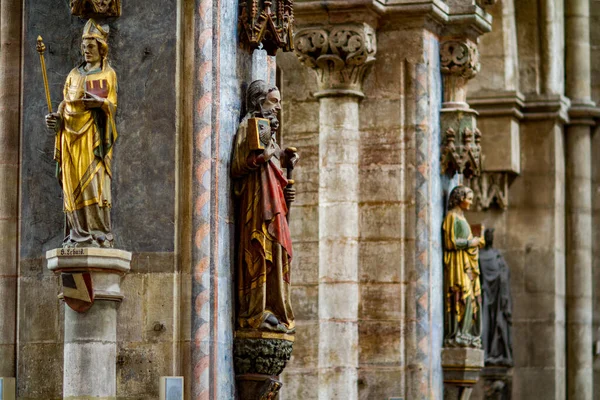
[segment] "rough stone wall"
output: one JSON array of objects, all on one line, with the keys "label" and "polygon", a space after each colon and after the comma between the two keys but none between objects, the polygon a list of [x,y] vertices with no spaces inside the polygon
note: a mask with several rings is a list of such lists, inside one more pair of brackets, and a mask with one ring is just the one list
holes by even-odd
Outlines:
[{"label": "rough stone wall", "polygon": [[318,317],[319,241],[318,194],[319,184],[319,147],[318,143],[319,121],[319,102],[312,95],[317,89],[316,80],[311,70],[300,65],[294,53],[280,53],[277,57],[277,65],[281,72],[281,88],[283,101],[282,122],[282,141],[285,146],[293,146],[298,148],[301,158],[298,165],[294,170],[294,177],[297,194],[297,200],[291,208],[290,229],[292,234],[294,257],[291,274],[292,284],[292,299],[297,326],[296,338],[291,360],[283,373],[284,389],[281,395],[282,399],[303,399],[310,400],[318,398],[318,358],[319,328]]},{"label": "rough stone wall", "polygon": [[[142,4],[123,2],[123,17],[110,23],[109,59],[117,74],[119,85],[117,128],[120,135],[115,147],[113,193],[115,207],[112,212],[117,248],[133,251],[132,272],[123,282],[125,298],[119,309],[118,330],[118,394],[120,398],[157,398],[159,375],[173,375],[175,362],[174,345],[177,322],[173,316],[175,292],[174,224],[175,220],[176,70],[176,43],[177,11],[175,2],[148,1]],[[25,11],[22,163],[19,315],[18,396],[24,399],[59,399],[62,392],[62,376],[63,304],[57,300],[59,280],[48,272],[43,262],[45,251],[60,246],[63,228],[62,203],[60,189],[54,177],[53,137],[45,132],[43,117],[47,113],[35,38],[41,34],[48,48],[46,55],[51,93],[55,110],[62,97],[62,88],[68,72],[80,62],[79,46],[84,21],[69,15],[68,2],[36,1],[25,2]]]},{"label": "rough stone wall", "polygon": [[[562,54],[564,44],[563,37],[562,7],[551,2],[525,1],[515,5],[514,15],[501,10],[505,2],[498,2],[492,9],[492,14],[501,16],[503,25],[494,24],[495,31],[482,40],[479,47],[484,67],[487,60],[496,60],[504,65],[505,69],[483,68],[474,83],[480,96],[499,91],[520,90],[524,95],[523,119],[512,120],[518,125],[520,175],[515,178],[509,190],[509,208],[505,212],[494,208],[484,212],[471,212],[468,221],[495,228],[494,246],[502,250],[511,271],[511,287],[513,299],[513,348],[514,354],[513,399],[541,398],[562,399],[566,396],[565,272],[565,165],[564,120],[560,113],[560,98],[564,89],[563,59],[555,54]],[[481,117],[482,136],[502,130],[502,121],[495,121],[491,112]],[[508,29],[507,18],[512,18],[516,29],[516,43],[506,43],[507,36],[515,33]],[[534,101],[553,102],[553,109],[535,109]],[[492,146],[486,147],[484,138],[482,146],[484,155],[498,150]],[[508,76],[506,65],[511,71],[513,65],[518,65],[518,75]],[[481,388],[477,389],[474,398],[482,398]],[[518,54],[512,53],[507,45],[518,48]],[[546,15],[543,23],[537,15]]]},{"label": "rough stone wall", "polygon": [[[418,29],[397,30],[391,27],[378,33],[377,59],[364,83],[365,98],[360,102],[358,172],[358,217],[359,299],[341,298],[340,308],[358,302],[358,342],[347,346],[358,346],[358,398],[365,399],[409,396],[408,391],[429,398],[441,398],[441,371],[439,358],[442,326],[431,322],[442,318],[441,293],[441,250],[438,229],[442,215],[442,192],[439,174],[439,114],[441,92],[437,40],[435,36]],[[292,209],[292,233],[294,242],[293,303],[298,321],[297,337],[292,358],[283,375],[282,399],[319,399],[319,375],[318,277],[318,255],[319,225],[337,223],[318,220],[319,176],[318,157],[328,157],[318,153],[319,129],[319,104],[312,94],[316,89],[315,76],[291,54],[279,54],[276,61],[282,72],[282,93],[284,100],[283,142],[299,148],[303,159],[294,171],[299,199]],[[417,380],[427,383],[420,388],[413,384]],[[345,265],[333,265],[334,269],[343,271]],[[333,263],[342,258],[332,257]]]}]

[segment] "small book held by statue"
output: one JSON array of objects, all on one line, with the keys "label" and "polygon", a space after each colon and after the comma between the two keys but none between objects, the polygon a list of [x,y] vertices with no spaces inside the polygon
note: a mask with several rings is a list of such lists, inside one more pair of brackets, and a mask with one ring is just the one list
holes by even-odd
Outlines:
[{"label": "small book held by statue", "polygon": [[484,225],[480,224],[472,224],[470,226],[473,237],[483,237],[484,229],[485,229]]},{"label": "small book held by statue", "polygon": [[108,82],[105,78],[100,80],[92,80],[86,82],[86,91],[95,95],[102,98],[108,98]]},{"label": "small book held by statue", "polygon": [[270,123],[268,119],[262,118],[249,118],[248,121],[248,141],[250,150],[262,150],[266,148],[269,144],[271,139],[271,134]]}]

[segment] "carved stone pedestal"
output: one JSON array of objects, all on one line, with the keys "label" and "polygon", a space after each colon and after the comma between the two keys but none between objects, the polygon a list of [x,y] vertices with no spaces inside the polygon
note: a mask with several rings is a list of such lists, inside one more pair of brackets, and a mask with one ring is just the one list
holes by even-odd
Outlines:
[{"label": "carved stone pedestal", "polygon": [[444,400],[469,400],[474,386],[479,378],[482,369],[484,365],[484,351],[480,349],[470,348],[442,348],[442,365],[444,377]]},{"label": "carved stone pedestal", "polygon": [[91,248],[78,248],[74,249],[55,249],[47,252],[48,269],[62,276],[62,291],[58,297],[66,301],[64,317],[64,353],[63,398],[71,400],[96,399],[109,400],[116,399],[116,361],[117,345],[116,341],[117,305],[124,297],[120,290],[121,279],[130,270],[131,253],[122,250]]},{"label": "carved stone pedestal", "polygon": [[512,391],[512,380],[513,370],[511,367],[497,366],[486,366],[481,372],[481,378],[483,385],[483,399],[488,400],[510,400]]},{"label": "carved stone pedestal", "polygon": [[293,335],[252,331],[237,331],[234,343],[234,362],[238,395],[238,400],[268,400],[275,399],[282,385],[279,376],[291,356],[294,339]]}]

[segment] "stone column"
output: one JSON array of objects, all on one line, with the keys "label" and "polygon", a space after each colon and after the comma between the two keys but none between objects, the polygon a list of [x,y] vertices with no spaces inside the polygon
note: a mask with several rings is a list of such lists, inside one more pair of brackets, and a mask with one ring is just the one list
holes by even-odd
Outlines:
[{"label": "stone column", "polygon": [[[479,176],[482,172],[481,163],[481,133],[477,128],[477,112],[469,107],[467,103],[467,82],[478,73],[480,67],[478,50],[475,43],[468,39],[453,39],[444,41],[440,45],[441,69],[443,76],[444,94],[441,113],[441,125],[443,140],[441,166],[442,172],[453,178],[457,173],[468,179]],[[479,377],[480,372],[484,365],[484,351],[480,348],[464,347],[443,347],[442,352],[442,365],[444,376],[444,399],[469,400],[472,390]]]},{"label": "stone column", "polygon": [[2,41],[0,56],[0,190],[2,194],[0,198],[0,322],[0,377],[15,377],[16,359],[17,277],[17,256],[19,163],[20,109],[21,30],[21,12],[22,2],[17,0],[1,0],[0,5],[0,37]]},{"label": "stone column", "polygon": [[309,28],[298,31],[295,37],[296,53],[302,63],[316,71],[319,91],[314,94],[320,101],[319,120],[319,287],[319,399],[358,399],[358,307],[359,303],[358,262],[359,209],[358,205],[359,101],[363,97],[362,88],[363,78],[376,53],[376,41],[374,29],[366,24],[350,24],[323,28]]},{"label": "stone column", "polygon": [[[61,274],[63,285],[60,297],[66,301],[64,317],[64,343],[63,398],[71,400],[82,400],[92,398],[103,400],[116,400],[117,307],[124,297],[120,290],[121,279],[130,269],[131,253],[125,251],[112,249],[80,248],[82,249],[57,249],[47,251],[48,269]],[[81,304],[81,299],[91,294],[92,306],[84,312],[80,307],[79,312],[71,308],[75,304]],[[91,284],[85,283],[83,276],[89,276]]]},{"label": "stone column", "polygon": [[571,107],[569,111],[570,122],[566,130],[566,184],[567,220],[566,294],[567,314],[567,398],[577,400],[591,400],[593,396],[592,299],[592,245],[591,142],[591,127],[595,124],[594,117],[598,115],[598,111],[591,99],[589,0],[566,0],[565,6],[566,54],[566,95],[571,99]]}]

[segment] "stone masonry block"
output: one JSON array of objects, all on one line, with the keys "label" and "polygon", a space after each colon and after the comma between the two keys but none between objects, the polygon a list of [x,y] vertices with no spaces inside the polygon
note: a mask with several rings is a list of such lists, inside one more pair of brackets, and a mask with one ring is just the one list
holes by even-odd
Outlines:
[{"label": "stone masonry block", "polygon": [[555,252],[551,249],[541,249],[533,248],[525,253],[525,266],[524,270],[525,278],[525,286],[526,292],[533,293],[555,293],[556,289],[556,280],[564,278],[557,271],[555,259]]},{"label": "stone masonry block", "polygon": [[344,367],[353,368],[358,365],[358,327],[356,322],[340,321],[329,321],[321,320],[319,326],[319,364],[321,368],[334,368],[341,371]]},{"label": "stone masonry block", "polygon": [[311,241],[318,240],[319,214],[318,206],[310,205],[308,206],[295,206],[291,209],[290,216],[290,230],[295,241]]},{"label": "stone masonry block", "polygon": [[564,388],[566,375],[563,370],[558,370],[551,368],[546,369],[532,368],[515,368],[513,375],[513,398],[518,399],[536,399],[553,400],[564,399],[566,395]]},{"label": "stone masonry block", "polygon": [[361,103],[360,108],[360,127],[361,131],[369,130],[390,129],[395,129],[399,130],[402,124],[402,102],[397,99],[388,99],[374,98]]},{"label": "stone masonry block", "polygon": [[288,366],[280,377],[283,383],[283,386],[279,393],[279,400],[295,400],[299,399],[306,400],[317,400],[318,398],[318,376],[318,371],[314,370],[291,370],[289,366]]},{"label": "stone masonry block", "polygon": [[173,356],[172,351],[173,347],[171,342],[163,342],[161,343],[146,343],[142,344],[130,343],[120,343],[117,353],[117,397],[122,398],[154,399],[158,398],[159,388],[159,377],[172,375],[172,370]]},{"label": "stone masonry block", "polygon": [[319,287],[315,284],[311,285],[293,285],[291,289],[292,304],[296,320],[318,320],[318,304],[319,303],[318,294]]},{"label": "stone masonry block", "polygon": [[398,283],[393,284],[381,283],[372,283],[366,284],[364,283],[360,285],[360,293],[359,316],[360,320],[389,320],[387,321],[400,320],[403,318],[402,299],[403,294],[402,289],[402,285]]},{"label": "stone masonry block", "polygon": [[119,342],[139,342],[143,341],[143,330],[139,328],[144,326],[144,307],[145,279],[148,274],[129,274],[122,280],[121,287],[121,291],[125,296],[122,302],[119,306],[117,314],[117,337]]},{"label": "stone masonry block", "polygon": [[384,208],[379,204],[362,204],[360,207],[360,236],[364,239],[373,239],[377,240],[388,239],[402,239],[402,215],[405,210],[403,204],[397,203],[387,203]]},{"label": "stone masonry block", "polygon": [[110,301],[98,301],[89,310],[84,313],[78,313],[66,305],[64,306],[65,322],[64,339],[65,345],[69,344],[85,342],[96,343],[116,343],[117,320],[116,316],[117,312],[118,303]]},{"label": "stone masonry block", "polygon": [[357,239],[359,231],[359,212],[358,205],[351,202],[343,203],[339,203],[319,204],[319,222],[318,226],[320,239]]},{"label": "stone masonry block", "polygon": [[340,282],[349,281],[356,282],[358,278],[358,244],[356,240],[352,239],[336,239],[328,240],[322,239],[319,248],[319,282]]},{"label": "stone masonry block", "polygon": [[319,155],[319,167],[322,168],[324,167],[335,168],[341,165],[357,165],[359,161],[359,152],[360,144],[358,135],[356,132],[348,130],[332,130],[330,131],[320,132]]},{"label": "stone masonry block", "polygon": [[2,299],[2,304],[0,308],[0,344],[12,344],[16,343],[15,332],[17,313],[17,277],[4,276],[0,276],[0,299]]},{"label": "stone masonry block", "polygon": [[385,241],[359,241],[359,278],[361,282],[376,282],[399,283],[404,259],[405,260],[403,252],[410,251],[404,247],[402,241],[398,240],[387,240]]},{"label": "stone masonry block", "polygon": [[319,195],[319,201],[328,203],[358,201],[358,190],[359,172],[357,164],[342,164],[342,165],[323,167],[320,171],[320,180],[319,185],[321,189]]},{"label": "stone masonry block", "polygon": [[0,260],[3,260],[0,264],[0,274],[5,275],[17,275],[17,254],[18,250],[17,245],[17,234],[18,226],[16,217],[9,219],[0,219]]},{"label": "stone masonry block", "polygon": [[[292,285],[299,284],[314,284],[318,283],[319,271],[319,241],[311,241],[301,242],[297,241],[293,243],[293,256],[291,268],[291,277]],[[292,240],[294,240],[294,236],[292,234]]]},{"label": "stone masonry block", "polygon": [[402,349],[400,343],[402,335],[400,321],[383,321],[361,320],[359,323],[359,361],[361,368],[366,365],[387,366],[399,366],[402,355]]},{"label": "stone masonry block", "polygon": [[57,400],[62,399],[63,371],[63,343],[45,343],[43,344],[21,344],[19,348],[18,371],[19,380],[17,382],[17,395],[19,399],[36,400]]},{"label": "stone masonry block", "polygon": [[392,398],[402,398],[401,394],[405,393],[405,373],[401,368],[361,367],[358,372],[359,376],[358,381],[359,400],[364,400],[379,399],[386,400]]},{"label": "stone masonry block", "polygon": [[362,167],[359,171],[359,198],[361,202],[396,202],[403,201],[403,191],[404,179],[402,167],[398,165],[373,165],[368,167]]},{"label": "stone masonry block", "polygon": [[21,318],[19,328],[19,341],[23,343],[50,342],[58,340],[59,324],[64,323],[59,318],[59,307],[64,307],[57,298],[60,288],[57,277],[39,278],[23,277],[20,281],[20,290],[19,303],[20,315],[27,317]]},{"label": "stone masonry block", "polygon": [[285,131],[296,135],[300,133],[319,132],[319,105],[318,101],[287,101],[284,106],[284,111]]},{"label": "stone masonry block", "polygon": [[18,192],[16,189],[19,185],[19,170],[18,165],[10,164],[0,164],[0,219],[10,219],[14,225],[18,214],[18,210],[17,206],[18,198]]},{"label": "stone masonry block", "polygon": [[358,317],[358,304],[359,300],[358,283],[345,282],[343,283],[320,283],[318,290],[319,299],[318,304],[318,314],[320,319],[326,319],[356,320]]},{"label": "stone masonry block", "polygon": [[319,338],[319,323],[316,321],[305,321],[297,320],[295,340],[291,358],[284,372],[304,369],[309,368],[313,369],[318,366]]},{"label": "stone masonry block", "polygon": [[357,385],[358,377],[358,373],[356,368],[342,367],[335,367],[337,368],[320,370],[319,377],[319,400],[340,399],[354,399],[358,398],[358,389]]},{"label": "stone masonry block", "polygon": [[146,279],[146,288],[144,304],[146,310],[144,327],[145,339],[152,342],[156,341],[160,342],[172,340],[173,330],[173,274],[149,274]]},{"label": "stone masonry block", "polygon": [[322,138],[337,137],[343,140],[357,138],[359,127],[359,114],[358,99],[346,97],[326,97],[320,99],[320,115],[326,116],[325,120],[321,119],[319,128]]}]

